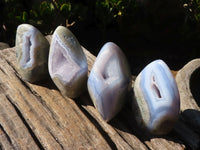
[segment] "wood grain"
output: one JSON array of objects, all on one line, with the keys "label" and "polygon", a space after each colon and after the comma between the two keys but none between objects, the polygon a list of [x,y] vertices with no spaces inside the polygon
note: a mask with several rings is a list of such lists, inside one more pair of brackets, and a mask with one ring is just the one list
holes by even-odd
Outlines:
[{"label": "wood grain", "polygon": [[[73,149],[125,149],[170,149],[181,150],[186,148],[195,149],[200,148],[200,138],[198,132],[192,129],[191,125],[186,123],[187,117],[181,114],[180,120],[172,132],[165,136],[153,136],[147,133],[138,127],[136,123],[130,106],[131,100],[131,96],[127,98],[127,102],[122,111],[112,120],[108,123],[104,122],[92,103],[87,91],[77,99],[72,99],[62,96],[48,76],[46,80],[36,84],[32,84],[23,81],[17,71],[17,68],[15,54],[15,48],[9,48],[0,52],[0,133],[0,149]],[[96,57],[88,51],[84,49],[88,62],[88,67],[90,72]]]},{"label": "wood grain", "polygon": [[[200,103],[200,100],[196,99],[195,98],[192,92],[192,87],[191,80],[195,72],[197,73],[197,76],[195,76],[194,86],[199,86],[195,84],[198,83],[200,83],[199,80],[200,82],[199,72],[200,74],[200,59],[194,59],[188,63],[180,70],[178,72],[176,76],[176,79],[179,90],[181,100],[181,110],[183,111],[187,109],[194,109],[199,111],[200,109],[200,108],[197,101],[199,101]],[[195,87],[194,91],[195,90],[197,90],[197,93],[200,93],[198,88],[199,87]]]}]

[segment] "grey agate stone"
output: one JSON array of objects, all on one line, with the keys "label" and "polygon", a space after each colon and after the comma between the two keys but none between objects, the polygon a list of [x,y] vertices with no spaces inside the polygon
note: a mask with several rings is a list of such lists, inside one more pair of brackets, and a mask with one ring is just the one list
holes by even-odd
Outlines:
[{"label": "grey agate stone", "polygon": [[81,46],[76,38],[70,30],[65,27],[61,26],[58,26],[56,30],[54,31],[52,39],[50,48],[48,66],[50,75],[52,79],[63,95],[71,98],[75,98],[79,96],[86,88],[88,70],[87,61],[86,57]]},{"label": "grey agate stone", "polygon": [[47,40],[45,38],[40,31],[31,25],[27,24],[22,24],[18,26],[16,36],[16,53],[18,68],[18,70],[24,80],[31,82],[31,83],[36,82],[45,78],[48,76],[48,62],[49,44]]},{"label": "grey agate stone", "polygon": [[177,86],[174,78],[170,70],[166,64],[161,60],[156,60],[151,63],[145,67],[137,77],[134,84],[134,95],[135,95],[133,103],[133,110],[135,111],[136,119],[139,125],[140,125],[152,133],[157,135],[166,134],[173,128],[178,118],[180,110],[180,98]]},{"label": "grey agate stone", "polygon": [[121,109],[126,99],[125,99],[127,95],[131,88],[131,75],[128,63],[125,57],[125,56],[119,47],[115,44],[111,42],[107,42],[102,48],[97,57],[89,76],[87,85],[90,96],[96,108],[99,112],[104,120],[107,121],[111,120]]}]

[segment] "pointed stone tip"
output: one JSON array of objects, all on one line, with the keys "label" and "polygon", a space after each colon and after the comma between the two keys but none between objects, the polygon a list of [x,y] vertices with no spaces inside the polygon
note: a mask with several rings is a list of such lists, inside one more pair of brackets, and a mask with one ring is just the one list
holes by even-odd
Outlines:
[{"label": "pointed stone tip", "polygon": [[17,26],[17,31],[23,30],[23,28],[32,28],[38,30],[37,28],[30,24],[24,24],[26,23],[22,24],[21,24]]},{"label": "pointed stone tip", "polygon": [[167,64],[161,59],[157,59],[153,61],[146,66],[150,66],[154,64],[158,64],[156,63],[163,65],[163,64],[167,66]]},{"label": "pointed stone tip", "polygon": [[121,51],[120,47],[116,44],[113,42],[109,42],[105,43],[101,49],[102,51],[102,49],[106,49],[115,51],[116,49],[116,51],[119,50]]},{"label": "pointed stone tip", "polygon": [[59,26],[55,29],[54,33],[60,30],[66,29],[67,28],[63,26]]},{"label": "pointed stone tip", "polygon": [[103,45],[108,46],[113,46],[111,45],[117,46],[114,42],[108,42]]},{"label": "pointed stone tip", "polygon": [[64,32],[62,33],[68,32],[72,34],[72,33],[67,27],[63,26],[59,26],[55,29],[54,33],[59,32],[59,33],[62,32]]},{"label": "pointed stone tip", "polygon": [[154,61],[153,62],[153,63],[157,63],[168,66],[162,59],[158,59]]}]

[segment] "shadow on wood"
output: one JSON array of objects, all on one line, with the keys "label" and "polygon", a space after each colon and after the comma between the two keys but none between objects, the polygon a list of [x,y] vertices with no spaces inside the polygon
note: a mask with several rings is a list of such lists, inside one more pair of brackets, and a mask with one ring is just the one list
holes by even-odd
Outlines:
[{"label": "shadow on wood", "polygon": [[[127,103],[120,113],[111,121],[107,123],[103,120],[98,112],[93,105],[87,91],[78,98],[74,100],[69,98],[64,98],[53,84],[48,80],[35,84],[31,84],[22,80],[16,71],[16,65],[15,48],[11,48],[0,51],[0,108],[0,144],[2,149],[84,149],[146,149],[170,149],[181,150],[186,148],[199,149],[200,147],[199,143],[200,139],[199,135],[196,130],[199,130],[199,125],[194,131],[192,122],[190,123],[189,119],[194,113],[199,120],[199,106],[190,100],[182,101],[183,104],[181,117],[173,131],[165,136],[154,136],[150,135],[138,127],[135,121],[131,110],[130,103]],[[84,50],[87,57],[89,71],[94,63],[95,57],[90,52],[85,49]],[[184,85],[186,80],[180,80]]]}]

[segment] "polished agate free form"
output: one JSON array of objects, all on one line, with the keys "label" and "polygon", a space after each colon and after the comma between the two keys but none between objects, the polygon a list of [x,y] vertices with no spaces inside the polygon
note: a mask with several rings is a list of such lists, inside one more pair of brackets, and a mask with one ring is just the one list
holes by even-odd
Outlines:
[{"label": "polished agate free form", "polygon": [[154,134],[167,134],[173,127],[178,118],[180,109],[180,99],[178,90],[177,85],[173,76],[170,70],[166,64],[161,60],[156,60],[151,63],[145,67],[137,77],[134,84],[134,94],[133,109],[135,112],[135,116],[139,124],[141,125],[149,131]]},{"label": "polished agate free form", "polygon": [[103,46],[98,55],[89,76],[87,85],[90,96],[96,108],[101,115],[104,120],[107,121],[111,120],[121,109],[123,105],[126,100],[126,97],[131,87],[131,75],[128,63],[125,56],[119,47],[115,44],[111,42],[108,42]]},{"label": "polished agate free form", "polygon": [[49,73],[52,79],[63,95],[71,98],[75,98],[79,96],[86,89],[87,79],[88,69],[86,57],[81,46],[76,38],[71,31],[67,28],[63,26],[58,26],[54,32],[53,35],[50,47],[49,59],[48,63]]},{"label": "polished agate free form", "polygon": [[16,36],[16,53],[18,68],[18,70],[24,80],[31,82],[37,82],[48,77],[48,63],[49,45],[48,41],[46,39],[38,29],[31,25],[27,24],[22,24],[18,26]]}]

